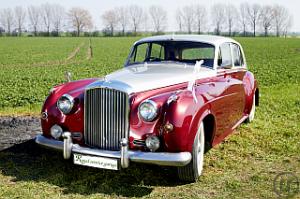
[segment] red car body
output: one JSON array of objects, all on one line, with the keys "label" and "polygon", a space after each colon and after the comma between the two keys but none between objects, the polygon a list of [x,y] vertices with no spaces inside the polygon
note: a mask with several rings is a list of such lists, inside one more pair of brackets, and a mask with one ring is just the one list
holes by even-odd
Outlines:
[{"label": "red car body", "polygon": [[[221,142],[227,136],[234,131],[236,127],[248,118],[253,106],[257,105],[259,93],[258,86],[253,74],[247,70],[244,54],[241,47],[237,42],[221,37],[208,36],[208,43],[219,42],[219,44],[232,42],[240,48],[240,55],[244,65],[241,67],[236,67],[212,68],[214,75],[195,79],[194,84],[193,91],[188,89],[189,81],[179,82],[169,85],[148,90],[133,92],[129,94],[129,124],[128,149],[131,151],[143,151],[151,153],[144,144],[147,137],[155,135],[159,138],[161,144],[156,152],[165,152],[169,153],[186,152],[192,153],[194,141],[201,121],[204,125],[205,139],[206,146],[211,147]],[[78,134],[72,138],[72,142],[83,147],[89,148],[84,139],[85,127],[84,121],[85,113],[85,90],[92,85],[100,81],[107,81],[100,78],[95,78],[70,82],[54,87],[46,100],[42,109],[43,117],[41,121],[42,126],[43,136],[48,139],[54,139],[51,135],[50,130],[53,125],[59,125],[64,131]],[[158,110],[158,116],[154,121],[148,122],[142,119],[139,114],[139,105],[146,100],[152,100],[157,104]],[[74,98],[74,106],[70,114],[65,114],[58,108],[57,103],[60,97],[66,93]],[[151,41],[163,41],[167,40],[180,41],[192,41],[196,40],[193,36],[191,40],[185,38],[188,36],[177,37],[171,36],[155,37],[137,42],[135,46]],[[171,124],[171,129],[166,128],[167,124]],[[202,42],[206,39],[198,35]],[[218,60],[220,55],[216,55],[216,60]],[[148,64],[146,68],[152,68]],[[57,140],[63,141],[63,137]],[[215,49],[217,54],[219,49]],[[127,65],[130,65],[128,60]]]}]

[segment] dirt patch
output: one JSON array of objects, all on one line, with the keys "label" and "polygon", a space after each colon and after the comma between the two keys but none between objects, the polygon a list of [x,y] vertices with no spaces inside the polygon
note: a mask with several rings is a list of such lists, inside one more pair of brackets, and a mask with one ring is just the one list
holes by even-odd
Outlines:
[{"label": "dirt patch", "polygon": [[33,117],[23,116],[25,117],[0,117],[0,151],[4,149],[8,148],[16,144],[18,144],[24,142],[33,138],[40,132],[41,132],[40,122],[39,118]]},{"label": "dirt patch", "polygon": [[70,53],[66,60],[69,60],[73,58],[77,55],[81,48],[82,47],[84,46],[84,42],[80,44],[74,51]]}]

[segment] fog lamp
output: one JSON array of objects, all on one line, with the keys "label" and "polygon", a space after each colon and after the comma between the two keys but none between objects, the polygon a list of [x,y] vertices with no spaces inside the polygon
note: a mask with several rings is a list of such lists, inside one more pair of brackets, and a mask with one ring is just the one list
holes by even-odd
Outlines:
[{"label": "fog lamp", "polygon": [[150,135],[152,136],[147,137],[146,142],[145,140],[146,146],[151,152],[152,152],[156,151],[160,146],[160,141],[158,137],[156,136]]},{"label": "fog lamp", "polygon": [[51,136],[56,139],[58,139],[62,136],[63,130],[60,126],[55,124],[55,125],[52,126],[50,130]]}]

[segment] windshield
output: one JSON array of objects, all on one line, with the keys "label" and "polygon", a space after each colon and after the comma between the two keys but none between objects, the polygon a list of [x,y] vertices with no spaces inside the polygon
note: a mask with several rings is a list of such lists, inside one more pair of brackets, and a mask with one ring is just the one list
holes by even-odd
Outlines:
[{"label": "windshield", "polygon": [[210,44],[197,42],[177,41],[158,41],[152,42],[140,43],[135,46],[129,58],[127,65],[144,63],[145,62],[159,62],[172,61],[193,64],[200,60],[204,61],[203,65],[208,67],[213,68],[214,59],[215,55],[215,50],[214,46]]}]

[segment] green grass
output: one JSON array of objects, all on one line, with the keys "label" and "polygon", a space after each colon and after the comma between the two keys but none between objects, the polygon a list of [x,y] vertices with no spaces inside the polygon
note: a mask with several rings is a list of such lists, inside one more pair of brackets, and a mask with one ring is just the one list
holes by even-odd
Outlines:
[{"label": "green grass", "polygon": [[[273,191],[273,180],[278,173],[285,171],[292,171],[300,178],[300,64],[300,39],[254,38],[237,38],[245,50],[249,69],[254,72],[259,82],[261,97],[255,120],[250,124],[243,124],[229,138],[206,154],[204,173],[199,183],[183,184],[177,181],[175,169],[155,166],[134,164],[128,169],[117,172],[76,166],[62,158],[62,154],[36,149],[32,143],[25,143],[7,151],[0,152],[0,198],[102,198],[123,197],[166,198],[278,198]],[[74,79],[101,76],[120,68],[124,62],[131,45],[137,38],[92,38],[93,58],[89,60],[86,59],[88,43],[84,46],[74,58],[63,63],[46,66],[31,65],[36,61],[20,65],[14,63],[23,63],[21,57],[27,59],[23,51],[18,55],[12,53],[12,62],[1,59],[0,83],[0,114],[38,114],[40,107],[50,88],[54,85],[64,81],[64,71],[71,71]],[[67,38],[76,46],[66,47],[66,51],[52,56],[47,56],[37,62],[44,62],[56,60],[64,60],[81,42],[88,42],[88,39]],[[20,48],[26,49],[28,44],[42,46],[51,41],[33,38],[19,39]],[[62,39],[57,45],[61,46],[68,41]],[[11,42],[4,39],[0,37],[0,42]],[[1,45],[0,53],[6,48]],[[55,49],[48,49],[55,54]],[[16,44],[8,48],[15,48]],[[19,43],[17,39],[12,42]]]}]

